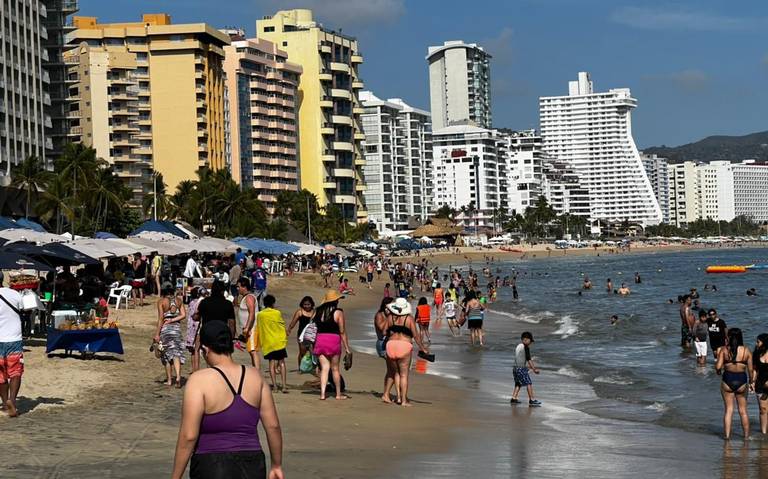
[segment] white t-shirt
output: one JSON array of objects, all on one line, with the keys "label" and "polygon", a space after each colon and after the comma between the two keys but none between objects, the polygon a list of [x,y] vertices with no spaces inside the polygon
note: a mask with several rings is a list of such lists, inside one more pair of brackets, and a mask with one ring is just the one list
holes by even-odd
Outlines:
[{"label": "white t-shirt", "polygon": [[531,358],[529,349],[521,342],[516,346],[515,353],[514,367],[522,368],[523,367],[528,367],[527,363]]},{"label": "white t-shirt", "polygon": [[456,303],[450,300],[446,302],[445,301],[444,308],[445,314],[447,318],[454,318],[456,315]]},{"label": "white t-shirt", "polygon": [[187,261],[184,273],[184,276],[188,278],[202,277],[199,265],[197,263],[194,258],[190,257]]},{"label": "white t-shirt", "polygon": [[[0,300],[0,343],[22,341],[22,336],[21,319],[19,315],[10,308],[4,301]],[[4,287],[0,289],[0,294],[12,305],[20,311],[22,307],[22,297],[20,293],[12,289]]]}]

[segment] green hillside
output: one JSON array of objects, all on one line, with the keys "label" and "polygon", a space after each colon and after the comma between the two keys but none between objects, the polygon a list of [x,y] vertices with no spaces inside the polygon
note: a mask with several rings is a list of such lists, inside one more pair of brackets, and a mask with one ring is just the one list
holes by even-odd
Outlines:
[{"label": "green hillside", "polygon": [[753,159],[763,161],[768,161],[768,131],[741,136],[711,136],[696,142],[674,147],[661,146],[642,149],[647,154],[655,154],[669,159],[672,164],[690,160],[708,161],[717,160],[727,160],[738,162],[748,159]]}]

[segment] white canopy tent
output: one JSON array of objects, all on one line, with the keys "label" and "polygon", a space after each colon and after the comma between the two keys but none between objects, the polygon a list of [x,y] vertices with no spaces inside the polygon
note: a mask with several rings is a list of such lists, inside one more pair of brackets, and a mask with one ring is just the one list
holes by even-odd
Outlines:
[{"label": "white canopy tent", "polygon": [[22,241],[26,241],[44,244],[49,243],[66,241],[66,238],[60,235],[49,233],[45,233],[27,229],[14,228],[12,229],[8,229],[0,230],[0,237],[10,242]]}]

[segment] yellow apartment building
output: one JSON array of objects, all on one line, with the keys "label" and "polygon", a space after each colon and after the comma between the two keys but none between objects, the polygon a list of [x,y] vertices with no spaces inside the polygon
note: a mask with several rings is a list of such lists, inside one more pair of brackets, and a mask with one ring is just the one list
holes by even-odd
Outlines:
[{"label": "yellow apartment building", "polygon": [[231,45],[224,47],[225,55],[224,67],[227,81],[230,118],[231,156],[231,166],[233,178],[244,187],[254,188],[270,214],[274,213],[278,193],[285,190],[298,191],[299,182],[297,109],[299,80],[302,70],[301,66],[288,61],[287,53],[277,48],[274,43],[261,39],[246,39],[241,31],[231,31]]},{"label": "yellow apartment building", "polygon": [[66,53],[65,62],[68,66],[69,97],[72,101],[68,115],[70,119],[69,140],[91,145],[97,150],[97,155],[109,162],[134,193],[134,202],[140,203],[144,195],[151,192],[153,187],[153,170],[161,173],[170,193],[184,180],[194,179],[196,170],[203,166],[218,169],[227,167],[225,84],[223,66],[224,46],[229,44],[229,36],[205,24],[172,24],[170,16],[165,14],[144,14],[141,22],[102,24],[94,17],[74,17],[70,43],[78,46]]},{"label": "yellow apartment building", "polygon": [[299,84],[299,130],[300,186],[317,195],[320,205],[337,204],[348,221],[368,221],[363,195],[365,187],[362,169],[364,162],[361,146],[364,136],[360,121],[363,110],[357,94],[364,86],[358,75],[358,68],[363,59],[358,50],[357,41],[352,37],[326,29],[314,20],[311,10],[297,9],[279,12],[256,22],[257,37],[275,43],[278,48],[287,52],[289,61],[301,65],[303,70]]}]

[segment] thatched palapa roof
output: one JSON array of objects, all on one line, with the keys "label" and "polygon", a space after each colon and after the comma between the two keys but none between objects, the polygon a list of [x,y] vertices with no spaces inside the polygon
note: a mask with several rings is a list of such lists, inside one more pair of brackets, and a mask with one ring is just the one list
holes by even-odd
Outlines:
[{"label": "thatched palapa roof", "polygon": [[426,224],[421,226],[412,232],[411,236],[415,238],[420,238],[424,236],[431,238],[441,238],[455,236],[461,234],[464,228],[451,225],[449,226],[440,226],[433,224]]}]

